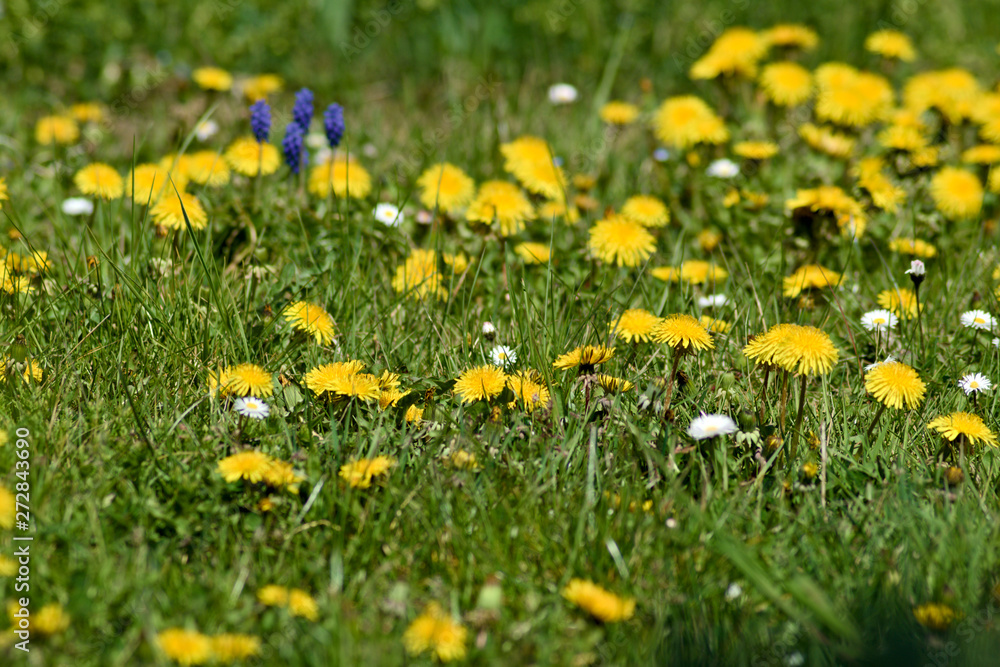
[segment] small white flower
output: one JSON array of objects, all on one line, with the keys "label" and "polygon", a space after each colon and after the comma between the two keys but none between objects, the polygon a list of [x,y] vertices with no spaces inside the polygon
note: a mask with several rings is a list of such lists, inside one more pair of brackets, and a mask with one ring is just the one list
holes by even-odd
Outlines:
[{"label": "small white flower", "polygon": [[490,352],[490,358],[494,366],[511,366],[516,363],[517,357],[516,353],[512,348],[505,346],[495,346]]},{"label": "small white flower", "polygon": [[324,148],[328,148],[328,140],[326,136],[323,132],[312,132],[306,135],[304,142],[307,147],[311,149],[316,150]]},{"label": "small white flower", "polygon": [[878,361],[871,364],[865,367],[865,372],[870,371],[882,364],[894,362],[895,358],[890,354],[884,361]]},{"label": "small white flower", "polygon": [[398,227],[403,221],[405,216],[396,205],[386,203],[379,203],[373,211],[374,218],[387,226]]},{"label": "small white flower", "polygon": [[62,212],[67,215],[77,216],[78,215],[88,215],[92,213],[94,209],[94,203],[88,199],[79,197],[72,197],[64,200],[61,206]]},{"label": "small white flower", "polygon": [[233,407],[235,411],[244,416],[260,420],[265,419],[269,414],[270,409],[268,405],[262,401],[254,397],[242,397],[235,400]]},{"label": "small white flower", "polygon": [[734,162],[726,158],[722,158],[714,161],[707,167],[707,175],[719,178],[732,178],[739,174],[740,170],[739,166]]},{"label": "small white flower", "polygon": [[570,84],[566,83],[558,83],[551,86],[548,90],[548,99],[553,104],[569,104],[574,102],[578,96],[578,92],[576,88]]},{"label": "small white flower", "polygon": [[963,326],[976,329],[992,329],[995,325],[995,320],[991,314],[981,310],[972,310],[963,313],[960,319]]},{"label": "small white flower", "polygon": [[728,298],[723,294],[715,294],[704,297],[698,297],[698,304],[700,308],[722,307],[728,303]]},{"label": "small white flower", "polygon": [[910,268],[904,273],[910,274],[914,276],[925,276],[925,267],[924,263],[920,260],[912,260]]},{"label": "small white flower", "polygon": [[805,659],[802,653],[798,652],[795,652],[785,657],[785,662],[788,667],[799,667],[805,663]]},{"label": "small white flower", "polygon": [[219,125],[212,119],[208,119],[198,124],[195,129],[195,135],[200,142],[205,142],[217,133],[219,129]]},{"label": "small white flower", "polygon": [[966,395],[987,391],[992,388],[992,383],[987,377],[980,373],[972,373],[966,375],[958,381],[958,386],[964,391]]},{"label": "small white flower", "polygon": [[676,519],[672,517],[666,519],[665,526],[669,529],[675,529],[678,527],[678,523]]},{"label": "small white flower", "polygon": [[731,601],[735,600],[741,596],[743,592],[742,588],[739,584],[734,582],[730,584],[725,593],[725,598],[727,601]]},{"label": "small white flower", "polygon": [[735,432],[738,428],[734,420],[725,415],[709,414],[703,414],[692,420],[687,432],[689,436],[697,440],[701,440]]},{"label": "small white flower", "polygon": [[372,143],[369,142],[363,145],[362,150],[363,154],[367,157],[372,158],[376,157],[378,154],[378,150],[376,146]]},{"label": "small white flower", "polygon": [[668,160],[670,156],[670,152],[665,148],[660,147],[654,150],[653,155],[654,160],[660,162],[664,162]]},{"label": "small white flower", "polygon": [[415,218],[418,223],[425,225],[430,224],[433,220],[433,214],[429,211],[421,209],[417,212]]},{"label": "small white flower", "polygon": [[490,322],[488,321],[483,323],[482,327],[482,331],[483,335],[488,336],[492,336],[495,334],[496,330],[495,326]]},{"label": "small white flower", "polygon": [[865,313],[861,319],[861,323],[864,328],[869,331],[882,331],[891,329],[898,324],[898,317],[888,310],[883,309],[879,309]]}]

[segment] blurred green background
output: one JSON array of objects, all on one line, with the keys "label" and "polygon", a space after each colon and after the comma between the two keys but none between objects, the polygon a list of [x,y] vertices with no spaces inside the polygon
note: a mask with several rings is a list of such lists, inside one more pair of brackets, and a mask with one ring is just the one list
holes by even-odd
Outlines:
[{"label": "blurred green background", "polygon": [[868,0],[754,1],[664,2],[660,0],[361,0],[121,0],[13,0],[3,3],[0,56],[8,94],[31,95],[40,106],[58,104],[64,97],[112,99],[158,65],[180,74],[200,65],[215,64],[242,73],[274,72],[283,76],[291,88],[303,84],[347,100],[373,86],[402,91],[411,103],[443,86],[464,85],[489,73],[505,80],[547,83],[566,79],[585,92],[598,84],[617,38],[626,46],[613,93],[621,96],[642,77],[648,77],[662,90],[693,87],[684,74],[690,64],[722,29],[735,25],[765,27],[781,22],[802,22],[817,29],[822,39],[817,56],[821,59],[863,59],[862,40],[873,30],[890,27],[910,33],[921,53],[940,65],[960,64],[988,77],[997,69],[996,41],[1000,39],[1000,0]]}]

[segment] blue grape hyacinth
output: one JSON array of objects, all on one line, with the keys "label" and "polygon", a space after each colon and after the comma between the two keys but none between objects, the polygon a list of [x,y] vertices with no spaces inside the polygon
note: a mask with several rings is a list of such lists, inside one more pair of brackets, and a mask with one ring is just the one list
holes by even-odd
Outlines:
[{"label": "blue grape hyacinth", "polygon": [[297,122],[293,121],[287,125],[285,136],[282,142],[282,148],[285,160],[293,174],[298,174],[301,168],[307,165],[308,159],[308,155],[304,147],[304,132],[302,127]]},{"label": "blue grape hyacinth", "polygon": [[302,128],[303,132],[308,132],[313,113],[314,95],[312,91],[307,88],[301,88],[295,95],[295,101],[292,112],[293,120],[296,123]]},{"label": "blue grape hyacinth", "polygon": [[324,128],[331,148],[336,148],[342,139],[345,127],[343,109],[339,104],[334,103],[329,105],[324,113]]},{"label": "blue grape hyacinth", "polygon": [[259,143],[267,142],[271,123],[271,113],[269,105],[263,100],[259,100],[250,106],[251,118],[250,117],[251,128],[254,136]]}]

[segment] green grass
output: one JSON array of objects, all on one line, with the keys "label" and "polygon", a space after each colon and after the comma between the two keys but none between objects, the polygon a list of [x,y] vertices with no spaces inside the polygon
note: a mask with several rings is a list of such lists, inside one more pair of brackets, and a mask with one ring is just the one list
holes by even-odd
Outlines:
[{"label": "green grass", "polygon": [[[685,58],[686,38],[730,8],[725,3],[657,10],[654,3],[579,3],[564,29],[550,35],[547,14],[559,4],[532,2],[473,12],[471,3],[414,6],[359,56],[358,67],[338,69],[334,34],[349,34],[366,3],[292,3],[264,21],[264,9],[232,2],[233,10],[194,37],[194,14],[212,7],[129,6],[95,45],[86,31],[55,48],[71,26],[102,20],[110,9],[96,5],[58,8],[41,36],[5,62],[19,86],[0,119],[10,200],[2,203],[10,251],[48,251],[52,266],[31,294],[3,297],[0,339],[13,356],[19,336],[46,373],[42,384],[23,382],[13,365],[0,386],[0,416],[11,440],[0,448],[0,486],[17,484],[15,428],[31,429],[32,611],[60,602],[72,621],[65,633],[32,639],[31,654],[0,648],[6,665],[168,665],[154,638],[169,626],[257,634],[264,645],[253,665],[429,664],[427,656],[407,657],[401,635],[428,602],[437,601],[468,627],[470,664],[989,665],[1000,647],[1000,460],[995,449],[977,449],[959,461],[966,482],[949,487],[939,460],[940,441],[924,427],[933,416],[971,407],[956,381],[973,369],[1000,381],[1000,357],[987,336],[959,324],[960,312],[976,307],[995,312],[996,233],[975,222],[947,223],[933,210],[927,174],[896,178],[908,192],[899,215],[872,212],[867,234],[856,243],[820,232],[810,241],[783,211],[795,191],[821,182],[855,188],[845,164],[809,150],[793,131],[770,118],[747,86],[736,90],[727,120],[735,138],[770,136],[781,143],[781,155],[735,183],[771,201],[759,212],[721,204],[732,183],[704,177],[706,163],[726,149],[701,149],[702,167],[693,169],[676,153],[665,164],[651,158],[656,145],[645,123],[606,136],[593,108],[605,95],[637,101],[647,114],[668,95],[694,90],[718,108],[725,103],[721,86],[692,83],[671,57]],[[74,172],[92,160],[130,167],[198,143],[187,144],[192,122],[214,104],[144,55],[171,48],[180,67],[216,60],[241,71],[277,71],[318,91],[317,107],[346,102],[349,147],[373,175],[373,195],[361,202],[304,197],[284,169],[255,186],[244,178],[217,190],[192,187],[211,214],[208,229],[155,236],[145,208],[128,200],[100,204],[92,219],[64,216]],[[504,178],[499,145],[525,133],[548,140],[569,171],[597,176],[598,208],[574,226],[537,220],[516,238],[551,243],[552,265],[524,266],[512,249],[456,220],[435,228],[415,222],[417,175],[446,158],[477,179]],[[722,316],[734,325],[713,350],[682,361],[687,381],[660,418],[669,351],[658,345],[621,343],[605,370],[637,386],[624,394],[591,397],[573,374],[552,368],[552,359],[578,345],[607,343],[609,324],[627,307],[697,314],[696,297],[712,290],[678,286],[652,278],[649,268],[709,257],[729,271],[717,290],[731,299]],[[841,360],[830,375],[809,382],[798,461],[776,457],[760,476],[751,448],[732,439],[677,452],[692,445],[686,425],[702,411],[737,416],[748,431],[781,428],[787,436],[798,408],[793,380],[785,423],[779,424],[779,391],[773,380],[764,423],[756,423],[761,376],[740,353],[748,337],[779,321],[823,327],[840,349]],[[900,27],[914,35],[923,60],[889,75],[898,90],[909,73],[960,62],[994,86],[996,19],[988,4],[944,8],[932,22],[929,8]],[[530,414],[504,407],[490,420],[490,405],[462,405],[450,392],[454,378],[487,360],[482,323],[496,324],[499,342],[516,348],[519,368],[540,370],[553,403]],[[805,9],[734,4],[734,22],[762,27],[783,19],[812,21],[821,30],[821,50],[804,59],[812,66],[831,58],[877,67],[859,50],[876,23],[890,20],[893,4],[860,3],[835,10],[825,1]],[[648,192],[664,198],[675,223],[657,232],[657,251],[645,267],[613,268],[586,257],[588,227],[631,194]],[[908,286],[908,259],[888,251],[887,242],[914,229],[940,249],[921,288],[925,345],[922,350],[911,320],[878,350],[858,321],[883,289]],[[375,374],[397,372],[410,394],[394,409],[319,401],[303,384],[306,371],[322,363],[358,358]],[[39,148],[32,138],[34,120],[52,107],[98,97],[118,112],[104,137],[88,150]],[[908,414],[886,411],[869,441],[865,434],[878,407],[863,389],[863,367],[888,352],[911,362],[927,383],[927,401]],[[293,462],[305,477],[298,494],[279,493],[272,512],[257,511],[262,488],[226,481],[216,471],[218,460],[247,446]],[[227,403],[208,396],[209,370],[247,361],[273,372],[271,416],[243,427]],[[416,301],[393,291],[392,277],[411,249],[462,250],[475,259],[465,276],[447,274],[445,301]],[[634,619],[606,626],[577,610],[559,595],[573,577],[591,579],[638,604]],[[280,314],[291,301],[322,303],[336,321],[336,344],[325,348],[292,333]],[[816,295],[811,305],[781,297],[781,277],[813,260],[845,274],[845,285]],[[317,623],[256,602],[255,591],[270,583],[309,590],[319,603]],[[389,455],[399,460],[382,485],[352,490],[338,477],[339,466],[358,456]],[[207,145],[220,148],[248,130],[243,102],[223,96],[213,113],[223,130]],[[912,611],[925,602],[949,604],[963,615],[947,633],[920,626]],[[565,109],[544,103],[545,88],[559,77],[581,85],[581,102]],[[370,214],[376,200],[407,204],[407,220],[398,231],[375,223]],[[476,453],[481,471],[455,471],[443,459],[458,448]],[[724,242],[710,256],[699,249],[696,234],[710,225],[724,232]],[[497,614],[478,606],[482,588],[499,580],[504,600]],[[997,393],[984,394],[975,408],[996,431]],[[44,94],[31,85],[40,70],[62,69]],[[126,78],[113,84],[99,76],[107,62],[122,63]],[[403,421],[409,405],[426,407],[421,426]],[[287,117],[291,94],[272,99],[275,113]],[[0,555],[14,551],[11,531],[0,531]],[[996,218],[996,195],[987,194],[983,219]],[[13,578],[0,579],[5,602],[16,597]],[[401,63],[414,64],[413,77],[395,81]],[[269,55],[267,37],[282,32],[285,40]],[[191,24],[162,18],[189,8]],[[639,93],[639,78],[651,76],[654,92]],[[812,482],[801,471],[826,461]],[[477,39],[469,26],[496,24]],[[262,278],[248,276],[251,267],[272,267]]]}]

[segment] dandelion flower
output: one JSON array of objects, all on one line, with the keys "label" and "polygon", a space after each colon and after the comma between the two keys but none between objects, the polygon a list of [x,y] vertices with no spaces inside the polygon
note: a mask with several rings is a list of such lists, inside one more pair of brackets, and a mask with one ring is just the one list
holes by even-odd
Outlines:
[{"label": "dandelion flower", "polygon": [[888,310],[873,310],[864,314],[861,319],[861,323],[864,328],[869,331],[881,331],[891,329],[898,323],[898,319],[893,313]]},{"label": "dandelion flower", "polygon": [[725,334],[729,332],[731,325],[730,323],[724,320],[714,318],[704,315],[699,318],[699,323],[711,333]]},{"label": "dandelion flower", "polygon": [[811,51],[817,46],[819,38],[816,32],[807,26],[799,24],[778,24],[760,33],[762,37],[770,46],[793,47]]},{"label": "dandelion flower", "polygon": [[281,91],[284,83],[282,77],[272,74],[262,74],[250,78],[244,81],[242,88],[244,97],[250,102],[256,102],[262,100],[275,93]]},{"label": "dandelion flower", "polygon": [[510,173],[530,192],[541,195],[549,199],[558,199],[565,195],[566,179],[562,169],[555,164],[551,148],[543,139],[531,136],[522,136],[509,143],[501,144],[500,149],[505,159],[504,169]]},{"label": "dandelion flower", "polygon": [[281,586],[270,584],[259,589],[256,595],[259,602],[266,606],[271,606],[282,607],[287,605],[289,592],[287,588]]},{"label": "dandelion flower", "polygon": [[647,260],[655,249],[655,240],[645,227],[621,215],[612,215],[606,219],[598,221],[590,230],[589,248],[594,256],[608,263],[614,263],[620,266],[634,267]]},{"label": "dandelion flower", "polygon": [[463,372],[456,381],[453,391],[460,396],[462,403],[472,403],[476,401],[493,399],[503,391],[506,381],[506,375],[500,368],[493,366],[482,366],[469,369]]},{"label": "dandelion flower", "polygon": [[475,189],[475,183],[463,170],[449,163],[438,163],[425,170],[417,180],[417,185],[420,189],[420,202],[429,209],[438,209],[448,214],[453,215],[469,204],[473,197]]},{"label": "dandelion flower", "polygon": [[659,279],[672,282],[684,282],[692,285],[711,284],[721,281],[728,277],[728,272],[724,269],[708,262],[701,260],[685,260],[679,268],[669,267],[657,267],[651,271],[651,275]]},{"label": "dandelion flower", "polygon": [[663,102],[657,111],[653,120],[656,136],[662,143],[684,150],[699,143],[718,144],[728,140],[729,133],[724,123],[704,101],[694,96],[679,96],[669,98]]},{"label": "dandelion flower", "polygon": [[[233,170],[246,176],[262,176],[274,173],[280,165],[281,161],[280,153],[276,147],[266,142],[258,142],[254,136],[245,136],[237,139],[228,147],[224,155],[226,161]],[[310,179],[310,191],[312,184]]]},{"label": "dandelion flower", "polygon": [[935,603],[927,603],[914,608],[913,612],[914,616],[919,623],[928,629],[941,632],[948,630],[955,621],[961,617],[961,614],[947,605]]},{"label": "dandelion flower", "polygon": [[604,363],[613,357],[615,348],[609,348],[602,346],[587,346],[578,347],[571,351],[558,357],[553,363],[553,367],[563,370],[567,370],[575,367],[580,367],[582,372],[586,373],[592,371],[594,366]]},{"label": "dandelion flower", "polygon": [[373,479],[384,476],[396,463],[395,459],[381,455],[371,459],[364,458],[352,460],[340,467],[338,475],[343,479],[353,488],[367,489],[371,487]]},{"label": "dandelion flower", "polygon": [[474,453],[463,450],[456,450],[450,454],[447,460],[452,467],[461,470],[479,470],[481,467],[478,462],[477,458]]},{"label": "dandelion flower", "polygon": [[466,219],[472,222],[479,222],[486,225],[491,225],[495,222],[499,224],[499,235],[504,236],[512,236],[523,229],[525,222],[535,219],[535,212],[533,206],[518,186],[505,181],[488,181],[481,185],[477,194],[466,210]]},{"label": "dandelion flower", "polygon": [[867,51],[880,55],[888,59],[896,59],[907,62],[911,62],[916,58],[916,53],[908,36],[900,32],[892,30],[881,30],[869,35],[866,39],[864,47]]},{"label": "dandelion flower", "polygon": [[893,288],[882,292],[877,297],[877,301],[879,305],[895,314],[902,319],[908,319],[917,315],[917,302],[915,294],[912,290],[900,288],[900,289]]},{"label": "dandelion flower", "polygon": [[928,423],[927,428],[936,431],[949,441],[953,442],[961,436],[968,440],[970,444],[975,445],[981,443],[994,447],[999,447],[996,435],[990,430],[979,416],[971,413],[961,412],[955,412],[948,415],[940,416]]},{"label": "dandelion flower", "polygon": [[267,404],[254,397],[240,397],[234,402],[233,409],[242,416],[250,417],[254,419],[261,420],[269,416],[270,407]]},{"label": "dandelion flower", "polygon": [[0,484],[0,528],[10,529],[14,526],[16,513],[16,499],[13,493]]},{"label": "dandelion flower", "polygon": [[144,205],[151,201],[155,203],[168,188],[171,192],[175,187],[179,191],[184,192],[187,186],[188,178],[177,170],[173,173],[168,169],[156,164],[148,163],[146,164],[136,165],[125,180],[124,185],[125,195]]},{"label": "dandelion flower", "polygon": [[623,312],[619,318],[610,324],[610,332],[628,343],[635,342],[649,342],[655,328],[661,321],[659,317],[644,309],[630,309]]},{"label": "dandelion flower", "polygon": [[937,254],[937,248],[933,245],[921,239],[907,238],[897,238],[889,242],[889,249],[894,252],[911,255],[925,259],[934,258]]},{"label": "dandelion flower", "polygon": [[222,662],[233,662],[260,655],[261,649],[261,639],[255,636],[244,634],[224,633],[210,637],[211,650],[215,660]]},{"label": "dandelion flower", "polygon": [[609,124],[622,126],[631,124],[639,117],[639,108],[632,104],[620,101],[610,101],[603,106],[600,110],[599,115],[602,121]]},{"label": "dandelion flower", "polygon": [[231,89],[233,82],[233,78],[231,74],[225,70],[215,67],[203,67],[195,69],[192,73],[192,79],[201,89],[216,91],[227,91]]},{"label": "dandelion flower", "polygon": [[776,356],[783,347],[785,340],[794,332],[798,325],[783,323],[772,326],[766,333],[754,336],[742,350],[743,355],[759,364],[768,365],[777,365]]},{"label": "dandelion flower", "polygon": [[517,360],[517,354],[511,347],[502,346],[496,346],[490,350],[490,358],[493,366],[500,367],[513,366]]},{"label": "dandelion flower", "polygon": [[223,378],[219,385],[225,393],[237,396],[270,396],[273,392],[273,382],[271,374],[258,365],[246,363],[225,369]]},{"label": "dandelion flower", "polygon": [[79,137],[79,127],[75,119],[68,116],[53,115],[40,118],[35,127],[35,140],[42,145],[61,144],[65,145],[74,143]]},{"label": "dandelion flower", "polygon": [[334,335],[334,326],[332,317],[320,306],[306,302],[300,301],[291,304],[284,312],[283,317],[294,329],[303,331],[312,336],[318,344],[328,345],[332,342]]},{"label": "dandelion flower", "polygon": [[507,376],[506,384],[514,395],[515,400],[507,406],[511,408],[515,408],[519,400],[526,411],[532,412],[536,406],[549,404],[550,396],[549,390],[542,381],[540,374],[535,371],[520,371]]},{"label": "dandelion flower", "polygon": [[769,159],[778,153],[778,146],[772,142],[760,141],[745,141],[737,143],[733,147],[733,151],[735,155],[747,159],[759,161]]},{"label": "dandelion flower", "polygon": [[410,405],[407,410],[404,416],[405,421],[409,423],[419,423],[422,419],[424,410],[414,405]]},{"label": "dandelion flower", "polygon": [[432,296],[442,300],[447,298],[447,292],[441,285],[443,277],[438,268],[436,251],[430,250],[414,249],[403,265],[398,267],[392,281],[393,289],[400,294],[405,294],[417,300],[422,300]]},{"label": "dandelion flower", "polygon": [[338,197],[363,198],[367,197],[371,190],[371,176],[365,168],[358,164],[354,160],[338,156],[316,165],[310,171],[308,188],[310,193],[318,197],[323,198],[330,196],[331,192]]},{"label": "dandelion flower", "polygon": [[726,415],[712,414],[708,414],[702,413],[700,416],[692,420],[687,431],[688,435],[697,440],[702,440],[719,436],[733,433],[738,430],[737,425],[733,419]]},{"label": "dandelion flower", "polygon": [[868,192],[875,206],[889,212],[896,212],[899,205],[905,197],[905,191],[891,182],[882,169],[884,164],[880,157],[862,159],[858,166],[858,185]]},{"label": "dandelion flower", "polygon": [[785,297],[792,298],[798,297],[805,289],[820,289],[828,287],[836,287],[842,280],[841,274],[817,265],[805,265],[796,270],[792,275],[783,279],[783,293]]},{"label": "dandelion flower", "polygon": [[449,662],[463,659],[466,655],[467,628],[454,621],[437,603],[430,603],[425,608],[422,614],[413,621],[404,633],[403,641],[408,654],[415,655],[430,651],[440,662]]},{"label": "dandelion flower", "polygon": [[876,400],[889,407],[896,409],[915,409],[923,400],[926,390],[926,386],[914,369],[908,365],[895,361],[888,360],[877,364],[865,373],[865,388]]},{"label": "dandelion flower", "polygon": [[32,624],[33,629],[45,636],[52,636],[60,633],[66,630],[70,624],[70,617],[58,603],[51,603],[44,606],[34,614]]},{"label": "dandelion flower", "polygon": [[980,373],[973,373],[963,376],[958,382],[958,386],[964,391],[967,396],[976,393],[984,392],[990,390],[992,386],[991,381],[984,375]]},{"label": "dandelion flower", "polygon": [[672,348],[684,350],[701,350],[714,348],[714,343],[708,330],[695,318],[686,314],[674,314],[663,318],[652,330],[651,337],[655,342],[666,343]]},{"label": "dandelion flower", "polygon": [[206,228],[208,216],[201,203],[195,195],[184,192],[165,192],[154,207],[149,212],[155,223],[168,229],[181,230],[186,229],[185,214],[192,229],[197,231]]},{"label": "dandelion flower", "polygon": [[200,151],[188,156],[187,164],[187,174],[193,182],[210,187],[220,187],[230,182],[231,174],[228,164],[222,155],[215,151]]},{"label": "dandelion flower", "polygon": [[177,628],[170,628],[157,634],[156,642],[161,651],[169,658],[181,665],[201,665],[210,661],[212,657],[212,647],[211,640],[206,636],[196,631]]},{"label": "dandelion flower", "polygon": [[712,79],[722,75],[753,77],[756,73],[757,63],[766,53],[771,44],[765,35],[743,27],[732,27],[721,33],[704,56],[695,62],[688,73],[692,79]]},{"label": "dandelion flower", "polygon": [[855,144],[854,139],[845,134],[837,132],[825,127],[819,127],[810,123],[805,123],[799,127],[798,132],[805,142],[813,149],[836,158],[844,159],[852,155]]},{"label": "dandelion flower", "polygon": [[288,599],[288,609],[292,615],[302,617],[314,622],[318,619],[318,606],[314,598],[305,590],[295,588],[289,590]]},{"label": "dandelion flower", "polygon": [[[334,395],[338,387],[342,386],[348,376],[357,374],[365,367],[361,361],[353,360],[345,362],[336,362],[319,366],[308,371],[304,378],[305,386],[319,396],[326,394]],[[376,390],[379,384],[376,382]]]},{"label": "dandelion flower", "polygon": [[561,218],[570,224],[574,224],[578,222],[580,217],[579,211],[576,206],[568,204],[560,198],[544,202],[538,209],[538,217],[544,220],[549,220]]},{"label": "dandelion flower", "polygon": [[548,244],[533,242],[524,242],[514,246],[514,252],[527,264],[546,264],[550,262],[551,256],[551,250]]},{"label": "dandelion flower", "polygon": [[863,72],[848,68],[839,77],[824,81],[818,72],[817,77],[819,91],[816,103],[816,114],[819,119],[829,121],[842,126],[863,127],[881,118],[893,107],[894,95],[891,85],[884,77],[868,72]]},{"label": "dandelion flower", "polygon": [[617,622],[631,618],[634,614],[635,606],[635,600],[630,598],[622,598],[589,581],[573,578],[562,591],[562,595],[566,600],[587,612],[599,621],[606,623]]},{"label": "dandelion flower", "polygon": [[811,73],[800,65],[792,62],[776,62],[764,67],[759,77],[759,83],[766,97],[774,104],[780,106],[794,106],[804,103],[812,96],[813,88],[813,82]]},{"label": "dandelion flower", "polygon": [[943,167],[931,180],[930,189],[936,208],[948,218],[954,220],[969,218],[976,216],[980,213],[984,194],[982,185],[977,177],[971,172],[953,167]]},{"label": "dandelion flower", "polygon": [[248,450],[226,457],[218,462],[218,471],[228,483],[234,482],[240,479],[244,479],[252,483],[257,483],[262,481],[265,473],[272,461],[270,456],[255,450]]},{"label": "dandelion flower", "polygon": [[669,212],[665,204],[658,198],[647,195],[635,195],[626,200],[621,210],[621,215],[645,227],[662,227],[669,223],[670,219]]},{"label": "dandelion flower", "polygon": [[983,164],[988,165],[1000,162],[1000,146],[992,144],[984,144],[971,147],[962,152],[961,159],[962,162],[972,164]]},{"label": "dandelion flower", "polygon": [[103,163],[93,163],[78,171],[74,177],[74,183],[83,194],[106,200],[111,200],[121,198],[124,191],[124,183],[122,177],[113,167]]}]

